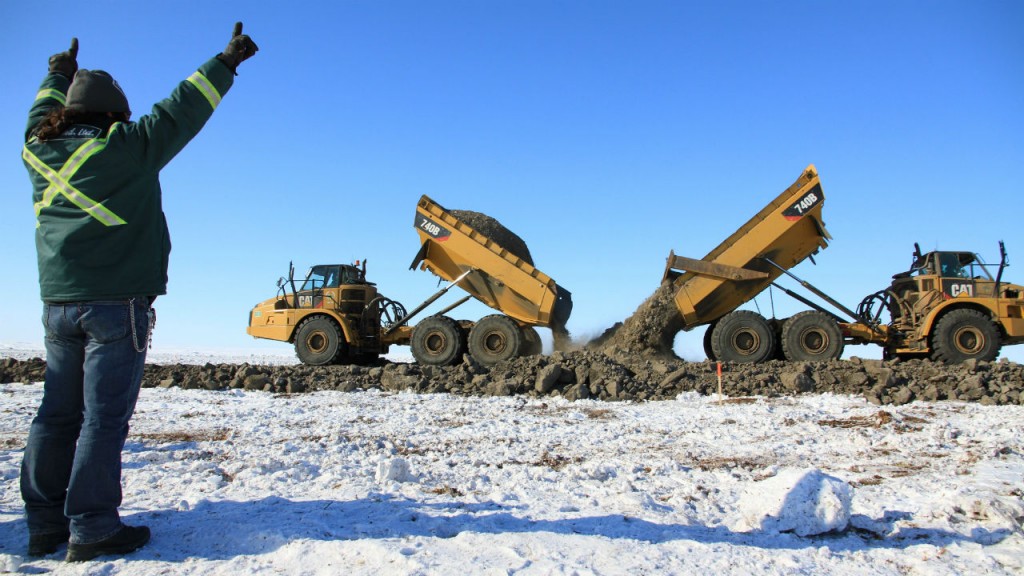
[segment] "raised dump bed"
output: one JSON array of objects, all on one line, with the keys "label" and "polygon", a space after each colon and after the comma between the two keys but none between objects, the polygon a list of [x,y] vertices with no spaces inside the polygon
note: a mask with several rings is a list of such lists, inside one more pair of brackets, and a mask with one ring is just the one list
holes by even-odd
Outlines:
[{"label": "raised dump bed", "polygon": [[786,271],[826,246],[830,238],[822,219],[824,196],[816,169],[811,164],[794,183],[701,260],[682,257],[670,252],[664,279],[672,282],[676,289],[674,300],[688,328],[715,321],[755,297]]},{"label": "raised dump bed", "polygon": [[[558,328],[564,327],[571,313],[572,303],[570,292],[557,285],[553,279],[533,266],[527,259],[529,254],[518,254],[458,218],[455,211],[448,211],[425,195],[418,202],[414,224],[421,240],[421,247],[410,267],[426,270],[449,282],[462,278],[457,285],[479,301],[525,325]],[[501,228],[507,238],[519,239]]]}]

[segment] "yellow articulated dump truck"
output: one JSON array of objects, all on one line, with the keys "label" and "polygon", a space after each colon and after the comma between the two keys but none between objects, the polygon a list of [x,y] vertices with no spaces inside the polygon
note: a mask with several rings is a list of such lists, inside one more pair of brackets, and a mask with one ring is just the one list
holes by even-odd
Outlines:
[{"label": "yellow articulated dump truck", "polygon": [[[1008,265],[1005,245],[999,241],[1000,260],[998,265],[987,265],[977,253],[941,251],[922,253],[916,243],[910,270],[893,275],[889,287],[863,298],[852,321],[839,324],[847,341],[854,343],[872,343],[883,345],[886,358],[929,357],[934,360],[953,363],[974,359],[990,361],[997,357],[1002,346],[1024,343],[1024,287],[1002,281],[1003,272]],[[888,315],[888,323],[881,322],[883,315]]]},{"label": "yellow articulated dump truck", "polygon": [[[453,320],[439,313],[419,323],[413,330],[410,345],[417,362],[429,364],[451,364],[466,351],[481,364],[489,365],[524,354],[540,353],[540,339],[534,327],[550,327],[557,346],[568,337],[565,328],[572,309],[571,294],[534,266],[524,243],[496,222],[476,213],[449,211],[424,195],[418,203],[414,225],[422,245],[410,267],[428,271],[456,285],[481,302],[502,313],[487,316],[474,323]],[[486,234],[465,221],[470,216],[479,227],[487,227]]]},{"label": "yellow articulated dump truck", "polygon": [[[565,325],[572,311],[571,294],[534,266],[522,241],[495,221],[476,213],[447,210],[424,195],[417,204],[414,225],[420,237],[420,248],[410,268],[421,267],[449,283],[411,311],[380,294],[374,284],[366,280],[366,265],[314,265],[300,282],[295,279],[293,267],[278,283],[278,295],[256,305],[251,311],[247,333],[256,337],[293,343],[300,361],[313,365],[368,362],[388,352],[390,345],[409,345],[417,363],[442,366],[461,362],[467,352],[478,362],[487,366],[516,357],[541,353],[541,341],[535,327],[550,327],[556,339],[565,337]],[[499,312],[476,321],[456,320],[446,314],[472,297]],[[456,285],[470,294],[412,326],[410,321]],[[471,216],[487,233],[467,223],[460,216]],[[516,241],[517,251],[502,245]]]},{"label": "yellow articulated dump truck", "polygon": [[[709,359],[750,363],[776,359],[811,361],[840,358],[846,344],[876,344],[883,347],[885,358],[929,357],[943,362],[958,362],[970,359],[993,360],[1002,346],[1024,342],[1022,286],[1001,282],[1006,263],[1005,247],[1000,243],[1001,260],[994,276],[979,256],[970,252],[934,252],[922,254],[917,246],[911,270],[894,275],[890,286],[865,298],[854,312],[789,271],[827,246],[830,238],[822,219],[824,197],[818,173],[811,164],[793,184],[700,261],[670,253],[662,282],[672,283],[674,300],[686,330],[705,325],[704,348]],[[771,285],[813,309],[782,319],[767,319],[754,311],[736,310]],[[774,282],[784,274],[847,316],[848,321],[822,306]]]}]

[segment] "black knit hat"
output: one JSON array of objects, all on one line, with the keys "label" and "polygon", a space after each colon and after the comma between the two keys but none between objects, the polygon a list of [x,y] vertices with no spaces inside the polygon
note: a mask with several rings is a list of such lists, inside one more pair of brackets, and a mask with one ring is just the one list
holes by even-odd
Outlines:
[{"label": "black knit hat", "polygon": [[126,97],[120,86],[109,73],[101,70],[93,70],[79,69],[75,75],[66,95],[66,108],[89,112],[108,113],[130,113],[129,105]]}]

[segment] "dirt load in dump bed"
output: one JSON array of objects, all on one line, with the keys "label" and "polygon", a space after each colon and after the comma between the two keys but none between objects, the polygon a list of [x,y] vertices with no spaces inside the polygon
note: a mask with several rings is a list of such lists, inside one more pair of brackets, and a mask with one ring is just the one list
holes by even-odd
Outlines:
[{"label": "dirt load in dump bed", "polygon": [[532,266],[535,265],[526,243],[518,236],[505,227],[496,219],[482,213],[464,210],[448,210],[448,212],[460,220]]},{"label": "dirt load in dump bed", "polygon": [[[513,254],[533,267],[534,262],[526,242],[520,237],[501,224],[497,219],[482,213],[465,210],[448,210],[449,213]],[[571,336],[566,327],[554,320],[550,327],[552,331],[554,350],[563,351],[572,348]]]}]

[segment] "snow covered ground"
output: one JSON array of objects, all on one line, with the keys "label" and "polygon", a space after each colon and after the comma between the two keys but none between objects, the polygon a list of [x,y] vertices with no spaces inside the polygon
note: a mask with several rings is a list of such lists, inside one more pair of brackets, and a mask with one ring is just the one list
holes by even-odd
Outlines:
[{"label": "snow covered ground", "polygon": [[[258,392],[143,389],[124,454],[125,521],[152,527],[153,541],[134,555],[65,565],[62,552],[42,559],[25,558],[26,533],[17,483],[21,449],[41,391],[40,384],[0,384],[0,572],[71,574],[706,574],[1020,574],[1024,569],[1024,406],[993,407],[949,402],[878,408],[859,398],[822,395],[772,399],[725,399],[685,394],[674,401],[637,404],[372,392],[322,392],[290,396]],[[153,361],[207,360],[205,356],[174,353]],[[17,355],[10,345],[0,356]]]},{"label": "snow covered ground", "polygon": [[[242,364],[242,363],[279,365],[298,364],[299,360],[290,346],[283,345],[270,351],[263,350],[221,349],[213,352],[202,350],[164,349],[150,350],[147,354],[147,362],[159,364],[192,364],[219,363]],[[46,354],[41,344],[34,344],[26,342],[0,342],[0,358],[11,358],[22,360],[33,358],[45,358]],[[411,354],[396,354],[394,358],[388,357],[394,361],[412,361]]]}]

